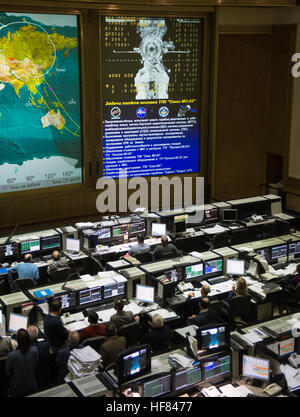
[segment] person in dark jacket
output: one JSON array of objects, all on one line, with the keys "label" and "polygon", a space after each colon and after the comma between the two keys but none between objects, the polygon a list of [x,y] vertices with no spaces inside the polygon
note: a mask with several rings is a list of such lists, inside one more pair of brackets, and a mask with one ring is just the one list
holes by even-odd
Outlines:
[{"label": "person in dark jacket", "polygon": [[6,362],[6,373],[10,378],[10,385],[11,395],[15,397],[22,397],[30,394],[37,389],[36,375],[35,375],[39,360],[38,350],[36,346],[31,346],[30,338],[26,329],[19,329],[17,333],[17,339],[18,347],[16,350],[9,353]]},{"label": "person in dark jacket", "polygon": [[30,325],[27,330],[29,334],[31,345],[37,347],[39,354],[39,363],[36,372],[36,377],[37,381],[38,389],[42,389],[48,386],[52,382],[51,377],[51,356],[49,350],[49,343],[45,340],[39,340],[38,342],[39,331],[37,327],[33,325]]},{"label": "person in dark jacket", "polygon": [[216,314],[213,310],[209,310],[210,301],[208,297],[201,297],[199,301],[199,303],[200,311],[198,315],[194,315],[188,318],[187,322],[187,326],[193,324],[199,326],[197,327],[201,327],[207,324],[216,322]]},{"label": "person in dark jacket", "polygon": [[132,312],[128,311],[123,311],[124,305],[124,301],[120,298],[116,298],[114,301],[114,309],[116,310],[116,314],[112,315],[110,318],[110,322],[115,326],[117,330],[124,325],[129,324],[135,321],[135,317]]},{"label": "person in dark jacket", "polygon": [[156,247],[153,252],[153,259],[156,260],[161,258],[170,253],[170,257],[175,256],[179,256],[180,252],[174,244],[168,242],[168,237],[166,236],[162,236],[161,239],[161,244],[157,246]]},{"label": "person in dark jacket", "polygon": [[168,326],[164,324],[163,318],[158,313],[152,317],[152,329],[142,338],[141,344],[150,344],[153,352],[155,353],[167,347],[168,343],[171,338],[171,332]]},{"label": "person in dark jacket", "polygon": [[126,341],[125,337],[117,336],[117,329],[113,323],[110,322],[105,325],[105,331],[107,338],[106,342],[103,343],[100,348],[100,353],[102,360],[103,364],[103,368],[105,368],[111,364],[116,363],[118,356],[126,347]]},{"label": "person in dark jacket", "polygon": [[68,367],[68,361],[72,350],[75,349],[80,349],[84,347],[80,342],[80,336],[78,332],[74,331],[69,334],[68,339],[68,346],[58,352],[56,359],[56,363],[58,368],[58,374],[57,383],[62,384],[60,383],[64,383],[65,378],[69,372]]},{"label": "person in dark jacket", "polygon": [[64,327],[60,317],[62,309],[62,305],[60,300],[48,300],[48,301],[50,313],[44,317],[44,333],[45,337],[49,344],[50,353],[57,353],[58,351],[66,346],[68,335],[68,330]]}]

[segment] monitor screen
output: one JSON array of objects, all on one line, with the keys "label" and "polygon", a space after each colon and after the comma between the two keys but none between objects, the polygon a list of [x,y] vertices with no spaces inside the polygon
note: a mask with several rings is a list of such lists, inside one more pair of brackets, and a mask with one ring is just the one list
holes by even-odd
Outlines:
[{"label": "monitor screen", "polygon": [[279,342],[279,356],[282,357],[287,356],[293,353],[295,349],[295,340],[293,336],[292,338],[286,339],[282,341]]},{"label": "monitor screen", "polygon": [[226,221],[231,222],[233,222],[237,220],[237,209],[224,209],[222,213],[222,220],[226,222]]},{"label": "monitor screen", "polygon": [[226,274],[229,275],[236,275],[240,276],[244,275],[245,271],[245,261],[243,260],[231,259],[227,259],[226,262]]},{"label": "monitor screen", "polygon": [[174,268],[174,269],[167,271],[164,272],[165,277],[171,282],[178,282],[182,280],[182,268]]},{"label": "monitor screen", "polygon": [[35,239],[37,240],[24,241],[20,243],[20,250],[21,254],[31,253],[33,252],[40,251],[40,239]]},{"label": "monitor screen", "polygon": [[14,256],[16,255],[18,251],[17,250],[17,245],[12,243],[13,244],[0,245],[0,259],[2,259],[8,257]]},{"label": "monitor screen", "polygon": [[274,260],[279,259],[277,258],[282,258],[287,256],[287,244],[283,245],[272,247],[271,252],[271,259]]},{"label": "monitor screen", "polygon": [[214,208],[214,209],[205,210],[205,219],[206,221],[213,220],[217,220],[218,218],[218,210],[219,212],[218,208]]},{"label": "monitor screen", "polygon": [[219,260],[206,261],[205,264],[205,275],[210,274],[221,272],[222,272],[223,267],[223,263],[222,259],[217,259]]},{"label": "monitor screen", "polygon": [[139,233],[144,233],[146,231],[145,222],[143,221],[139,221],[141,222],[136,222],[132,223],[129,225],[130,229],[130,235],[133,236],[137,235]]},{"label": "monitor screen", "polygon": [[104,239],[108,239],[111,238],[111,230],[108,226],[107,228],[102,228],[98,229],[96,233],[97,233],[98,237],[98,241],[100,241]]},{"label": "monitor screen", "polygon": [[198,342],[198,346],[199,350],[212,350],[210,351],[228,348],[230,347],[230,326],[223,324],[219,324],[221,325],[204,326],[196,330],[196,335]]},{"label": "monitor screen", "polygon": [[226,353],[222,354],[218,354],[212,357],[205,359],[202,363],[202,367],[203,381],[208,381],[214,378],[231,376],[231,355]]},{"label": "monitor screen", "polygon": [[91,303],[96,302],[101,300],[101,287],[93,287],[95,288],[87,289],[79,291],[79,306],[83,306],[82,305]]},{"label": "monitor screen", "polygon": [[152,230],[151,235],[154,236],[162,236],[166,235],[166,224],[162,223],[152,223]]},{"label": "monitor screen", "polygon": [[42,237],[41,240],[41,250],[50,250],[58,248],[60,248],[61,244],[61,239],[60,235],[53,235],[55,236]]},{"label": "monitor screen", "polygon": [[57,296],[54,297],[54,300],[60,300],[62,304],[62,309],[66,309],[68,308],[75,307],[76,305],[76,294],[75,292],[71,292],[69,293]]},{"label": "monitor screen", "polygon": [[125,292],[125,282],[119,283],[115,282],[115,283],[108,284],[103,286],[104,292],[104,299],[117,296],[119,295],[123,295]]},{"label": "monitor screen", "polygon": [[171,392],[171,374],[166,375],[149,381],[144,383],[143,386],[143,396],[146,397],[158,397],[166,394],[170,392]]},{"label": "monitor screen", "polygon": [[203,275],[203,263],[198,263],[200,264],[196,264],[189,266],[185,267],[185,279],[192,279]]},{"label": "monitor screen", "polygon": [[70,252],[75,252],[79,253],[80,251],[80,241],[81,240],[77,239],[66,238],[66,250]]},{"label": "monitor screen", "polygon": [[244,355],[243,356],[243,376],[246,377],[258,379],[266,381],[270,380],[269,379],[269,373],[270,365],[269,360],[261,359],[261,358]]},{"label": "monitor screen", "polygon": [[180,215],[174,216],[174,223],[178,223],[179,221],[179,223],[183,222],[187,222],[188,218],[188,214],[184,214]]},{"label": "monitor screen", "polygon": [[26,330],[27,328],[28,321],[28,317],[13,313],[10,314],[9,323],[9,332],[15,333],[21,328]]},{"label": "monitor screen", "polygon": [[136,300],[140,302],[153,303],[154,301],[154,294],[155,288],[150,286],[141,285],[137,284],[136,287]]},{"label": "monitor screen", "polygon": [[300,254],[300,241],[298,242],[290,243],[289,246],[289,255],[296,255]]},{"label": "monitor screen", "polygon": [[118,225],[112,226],[112,237],[119,237],[123,236],[128,235],[128,231],[129,225],[127,224],[122,224]]},{"label": "monitor screen", "polygon": [[130,348],[126,351],[120,354],[118,359],[116,368],[116,372],[118,379],[119,384],[126,382],[137,377],[146,373],[151,372],[151,352],[150,345],[141,345],[134,347]]},{"label": "monitor screen", "polygon": [[202,376],[201,367],[194,367],[196,368],[189,369],[185,369],[176,373],[175,376],[175,389],[176,391],[181,390],[201,382],[202,380]]}]

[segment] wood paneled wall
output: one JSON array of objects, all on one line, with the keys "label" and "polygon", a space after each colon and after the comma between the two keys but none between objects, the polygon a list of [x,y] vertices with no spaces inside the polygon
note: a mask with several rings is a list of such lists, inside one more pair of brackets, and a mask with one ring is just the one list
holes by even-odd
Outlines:
[{"label": "wood paneled wall", "polygon": [[217,81],[216,120],[215,150],[214,155],[213,189],[212,193],[213,197],[219,200],[238,198],[259,194],[259,184],[265,182],[266,168],[266,156],[268,121],[270,65],[271,61],[271,33],[243,33],[227,34],[219,34]]}]

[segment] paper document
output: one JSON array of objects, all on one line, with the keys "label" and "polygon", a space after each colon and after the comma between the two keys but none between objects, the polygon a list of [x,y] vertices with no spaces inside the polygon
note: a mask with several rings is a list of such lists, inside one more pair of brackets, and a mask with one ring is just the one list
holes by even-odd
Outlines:
[{"label": "paper document", "polygon": [[69,331],[76,331],[84,328],[88,326],[90,324],[85,320],[81,320],[83,321],[77,321],[73,323],[67,324],[66,327]]},{"label": "paper document", "polygon": [[232,384],[228,384],[219,388],[222,393],[227,397],[248,397],[246,396],[250,393],[252,393],[252,391],[248,389],[245,385],[242,385],[238,387],[234,387]]},{"label": "paper document", "polygon": [[243,335],[244,340],[245,339],[249,342],[253,344],[257,343],[263,340],[263,339],[254,332],[250,332]]},{"label": "paper document", "polygon": [[182,355],[178,354],[171,354],[170,356],[173,360],[184,368],[191,368],[193,367],[194,359],[188,358]]},{"label": "paper document", "polygon": [[222,394],[218,389],[218,388],[214,386],[210,386],[212,387],[205,388],[200,392],[202,392],[204,396],[209,397],[218,397],[222,396]]},{"label": "paper document", "polygon": [[161,317],[165,319],[177,317],[177,314],[175,312],[166,310],[167,309],[160,309],[153,311],[149,312],[149,316],[150,314],[152,317],[157,314],[161,315]]},{"label": "paper document", "polygon": [[90,274],[87,274],[80,276],[80,279],[86,282],[94,279]]},{"label": "paper document", "polygon": [[80,313],[75,313],[70,315],[69,317],[65,318],[63,319],[65,319],[65,323],[67,324],[73,321],[77,321],[84,320],[85,318],[82,312],[78,312]]}]

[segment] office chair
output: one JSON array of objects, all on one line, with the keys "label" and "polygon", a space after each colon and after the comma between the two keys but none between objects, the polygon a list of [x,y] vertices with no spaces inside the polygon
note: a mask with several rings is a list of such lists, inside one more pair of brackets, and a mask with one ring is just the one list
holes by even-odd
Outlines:
[{"label": "office chair", "polygon": [[71,273],[72,272],[70,268],[63,268],[59,269],[54,273],[50,275],[49,276],[49,281],[52,285],[52,283],[57,283],[66,281],[68,277]]},{"label": "office chair", "polygon": [[96,336],[98,337],[94,337],[86,339],[81,343],[85,346],[89,346],[93,348],[98,354],[100,349],[100,348],[102,344],[106,341],[106,337],[104,336]]},{"label": "office chair", "polygon": [[233,230],[231,231],[230,242],[231,245],[235,245],[250,241],[249,240],[249,233],[248,229],[243,229],[239,230]]},{"label": "office chair", "polygon": [[137,253],[134,255],[132,256],[142,263],[144,263],[152,261],[152,255],[150,251],[148,252],[143,252]]},{"label": "office chair", "polygon": [[180,254],[178,255],[175,254],[174,251],[169,251],[162,254],[158,255],[152,258],[155,260],[161,260],[170,259],[178,256],[182,256]]},{"label": "office chair", "polygon": [[8,282],[8,280],[6,279],[4,279],[0,281],[0,296],[3,295],[5,295],[9,293],[10,292],[10,288]]},{"label": "office chair", "polygon": [[14,283],[19,291],[23,291],[34,288],[35,284],[35,281],[31,278],[19,278],[15,280]]},{"label": "office chair", "polygon": [[275,234],[279,236],[279,235],[283,235],[288,234],[291,232],[291,224],[290,226],[289,222],[280,220],[281,219],[276,219],[274,223]]},{"label": "office chair", "polygon": [[210,303],[209,309],[214,311],[216,315],[216,320],[219,320],[221,315],[222,307],[222,305],[220,301],[218,300],[211,300]]},{"label": "office chair", "polygon": [[135,345],[139,343],[141,338],[141,329],[138,323],[136,321],[125,325],[121,326],[118,331],[118,336],[122,336],[126,338],[126,348],[131,347],[129,346]]},{"label": "office chair", "polygon": [[9,386],[9,376],[6,374],[5,369],[7,357],[4,357],[0,358],[0,398],[2,397],[6,397],[8,396],[7,393]]},{"label": "office chair", "polygon": [[[224,316],[228,318],[230,325],[234,328],[240,325],[246,325],[249,319],[251,310],[251,295],[235,295],[227,302],[224,300],[221,301],[222,305],[221,309]],[[243,320],[235,320],[240,317]]]}]

